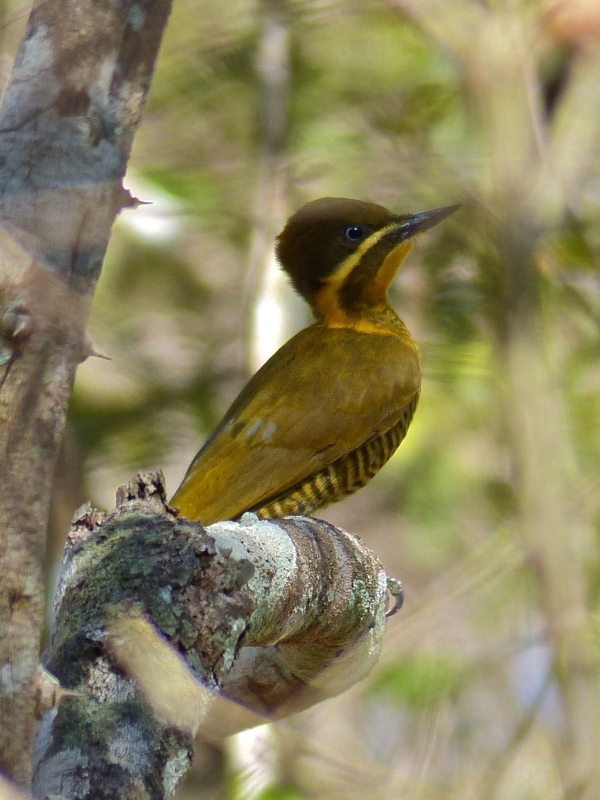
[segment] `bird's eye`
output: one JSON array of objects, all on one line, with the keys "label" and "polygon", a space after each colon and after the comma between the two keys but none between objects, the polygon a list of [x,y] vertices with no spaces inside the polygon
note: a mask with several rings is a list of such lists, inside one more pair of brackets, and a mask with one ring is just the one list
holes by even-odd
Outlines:
[{"label": "bird's eye", "polygon": [[350,225],[345,229],[344,233],[344,237],[348,242],[355,243],[360,241],[365,238],[367,232],[362,226],[358,225]]}]

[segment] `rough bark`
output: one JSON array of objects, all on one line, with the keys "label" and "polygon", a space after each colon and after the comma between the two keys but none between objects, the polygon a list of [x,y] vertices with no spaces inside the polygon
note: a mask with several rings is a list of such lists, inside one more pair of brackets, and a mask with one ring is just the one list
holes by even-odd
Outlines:
[{"label": "rough bark", "polygon": [[169,0],[108,3],[85,0],[41,1],[34,4],[0,111],[0,477],[0,574],[0,767],[21,783],[29,783],[36,669],[43,612],[42,558],[53,471],[76,367],[85,355],[84,332],[92,292],[98,277],[112,223],[119,209],[133,202],[121,185],[135,130],[139,122],[170,5]]},{"label": "rough bark", "polygon": [[34,791],[36,797],[87,798],[169,798],[188,767],[195,737],[218,737],[299,710],[344,690],[366,674],[378,659],[385,624],[386,576],[377,557],[355,537],[321,521],[299,517],[264,522],[249,513],[238,522],[217,523],[207,528],[178,517],[166,504],[161,474],[138,476],[119,491],[116,510],[108,516],[86,505],[74,520],[60,574],[48,668],[60,681],[63,691],[59,706],[45,713],[38,738]]}]

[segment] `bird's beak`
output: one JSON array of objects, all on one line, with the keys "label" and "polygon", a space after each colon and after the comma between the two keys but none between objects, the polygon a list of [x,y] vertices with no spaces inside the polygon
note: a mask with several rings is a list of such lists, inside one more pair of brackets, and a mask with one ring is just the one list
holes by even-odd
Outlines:
[{"label": "bird's beak", "polygon": [[387,235],[398,243],[405,241],[433,227],[460,208],[460,204],[455,204],[450,206],[422,212],[416,214],[403,216],[398,218],[398,225],[390,231]]}]

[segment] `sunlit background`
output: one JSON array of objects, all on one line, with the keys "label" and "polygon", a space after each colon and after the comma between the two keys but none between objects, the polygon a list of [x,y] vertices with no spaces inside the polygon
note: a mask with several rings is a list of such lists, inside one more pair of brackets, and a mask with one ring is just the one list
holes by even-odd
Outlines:
[{"label": "sunlit background", "polygon": [[[405,213],[461,202],[462,210],[423,237],[393,285],[392,303],[421,346],[425,374],[420,404],[407,440],[369,487],[321,515],[364,538],[405,586],[406,606],[388,624],[384,657],[368,679],[341,697],[235,743],[199,747],[193,776],[181,793],[188,798],[479,800],[597,800],[600,795],[600,571],[598,546],[600,497],[600,7],[597,0],[261,0],[176,0],[126,184],[135,196],[152,203],[123,213],[115,226],[88,330],[95,348],[113,360],[91,358],[80,367],[58,470],[51,525],[51,555],[56,558],[74,509],[84,501],[112,508],[116,489],[138,470],[163,466],[173,493],[197,449],[250,374],[290,335],[310,320],[272,260],[273,239],[288,215],[304,202],[327,194],[372,200]],[[4,4],[2,78],[6,81],[27,8]]]}]

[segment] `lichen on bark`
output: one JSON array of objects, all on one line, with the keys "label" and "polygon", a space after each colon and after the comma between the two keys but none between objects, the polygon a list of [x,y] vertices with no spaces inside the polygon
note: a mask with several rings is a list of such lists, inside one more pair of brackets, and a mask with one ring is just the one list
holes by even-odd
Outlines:
[{"label": "lichen on bark", "polygon": [[322,521],[305,518],[265,521],[248,514],[239,522],[218,523],[207,528],[179,517],[166,503],[162,474],[139,475],[119,490],[117,507],[109,516],[86,505],[76,514],[61,568],[54,610],[55,616],[46,667],[60,680],[63,692],[58,706],[44,713],[38,738],[34,790],[40,798],[61,786],[61,798],[137,797],[168,798],[188,767],[195,738],[226,735],[262,721],[281,717],[342,691],[369,671],[377,660],[385,627],[386,577],[377,558],[359,539]]}]

